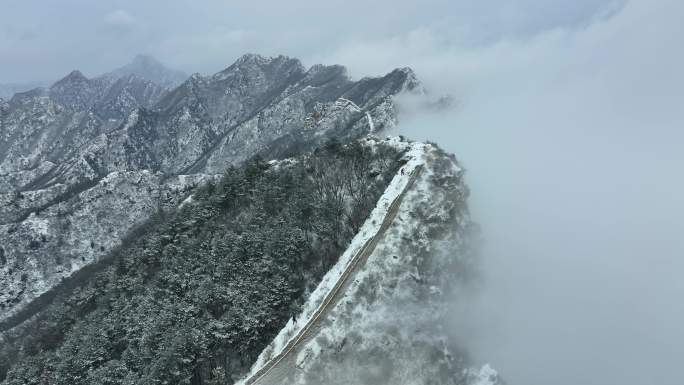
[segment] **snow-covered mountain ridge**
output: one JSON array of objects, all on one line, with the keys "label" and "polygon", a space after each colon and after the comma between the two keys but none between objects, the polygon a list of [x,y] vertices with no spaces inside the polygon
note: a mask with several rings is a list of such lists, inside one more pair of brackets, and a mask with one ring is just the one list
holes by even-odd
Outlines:
[{"label": "snow-covered mountain ridge", "polygon": [[[330,138],[348,140],[391,127],[397,122],[397,111],[392,99],[398,93],[420,89],[415,76],[409,69],[398,69],[380,78],[348,79],[344,67],[316,65],[306,70],[299,60],[282,56],[269,58],[250,54],[242,57],[226,69],[212,76],[194,75],[171,91],[140,77],[142,63],[89,80],[76,70],[46,90],[34,90],[0,102],[0,254],[0,321],[14,314],[32,300],[81,267],[96,261],[117,245],[122,236],[157,210],[181,199],[199,182],[257,154],[277,158],[314,148]],[[113,175],[120,181],[121,190],[106,187]],[[179,184],[167,182],[184,175],[193,175]],[[33,224],[36,220],[45,225],[38,232]]]},{"label": "snow-covered mountain ridge", "polygon": [[261,384],[428,384],[489,385],[502,384],[496,371],[486,364],[477,370],[445,331],[450,294],[464,285],[465,277],[473,273],[474,259],[468,244],[470,221],[466,202],[468,191],[462,180],[463,172],[456,162],[431,144],[405,142],[396,138],[389,141],[404,151],[405,164],[389,185],[372,212],[347,249],[308,298],[300,314],[286,325],[259,357],[249,374],[236,384],[242,385]]}]

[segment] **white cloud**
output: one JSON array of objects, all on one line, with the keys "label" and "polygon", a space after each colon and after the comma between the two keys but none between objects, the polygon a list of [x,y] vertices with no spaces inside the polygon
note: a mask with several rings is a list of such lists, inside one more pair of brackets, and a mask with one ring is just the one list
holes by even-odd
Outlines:
[{"label": "white cloud", "polygon": [[136,19],[128,12],[122,9],[118,9],[109,13],[105,15],[104,20],[105,24],[115,29],[122,30],[128,30],[136,25]]},{"label": "white cloud", "polygon": [[[122,63],[139,52],[149,52],[188,72],[209,72],[224,68],[245,51],[267,54],[283,54],[310,59],[317,55],[333,52],[356,41],[370,42],[382,40],[390,36],[407,36],[410,31],[417,31],[415,36],[407,39],[418,39],[422,29],[439,38],[441,44],[460,43],[470,45],[496,41],[507,36],[525,36],[560,26],[575,28],[590,19],[611,0],[519,0],[513,3],[508,0],[485,0],[477,2],[466,0],[350,0],[341,6],[316,0],[268,1],[256,2],[248,0],[206,0],[199,6],[188,1],[136,0],[119,0],[114,8],[106,2],[87,0],[65,0],[50,6],[39,0],[23,0],[0,12],[0,25],[30,25],[33,20],[41,20],[40,31],[51,31],[21,45],[12,40],[2,53],[4,57],[12,57],[11,62],[4,64],[0,79],[58,78],[74,68],[83,68],[95,74],[110,70],[112,62]],[[26,51],[44,56],[42,60],[26,57]],[[51,66],[40,65],[48,57]]]},{"label": "white cloud", "polygon": [[189,33],[183,36],[171,36],[158,43],[155,48],[160,54],[182,68],[192,68],[211,73],[225,68],[240,55],[254,50],[253,45],[258,36],[256,32],[244,29],[232,29],[220,26],[207,33]]},{"label": "white cloud", "polygon": [[249,37],[251,35],[248,31],[239,29],[241,30],[231,30],[227,31],[224,33],[224,37],[227,42],[234,43],[241,43],[245,41],[245,39]]},{"label": "white cloud", "polygon": [[409,136],[434,140],[455,153],[465,164],[472,189],[473,212],[482,223],[488,242],[485,269],[490,284],[479,302],[462,305],[454,330],[467,330],[463,337],[479,358],[491,361],[511,384],[679,384],[678,361],[684,354],[684,328],[684,310],[676,305],[684,295],[679,272],[684,271],[682,235],[684,231],[684,182],[678,177],[684,158],[680,147],[684,140],[681,94],[684,84],[684,53],[679,49],[684,5],[673,0],[633,1],[618,13],[580,29],[557,28],[530,37],[504,39],[486,46],[466,47],[445,44],[438,33],[426,28],[392,38],[345,45],[324,60],[351,62],[354,73],[382,72],[395,65],[412,65],[431,88],[452,93],[461,102],[458,110],[447,116],[406,116],[400,130]]}]

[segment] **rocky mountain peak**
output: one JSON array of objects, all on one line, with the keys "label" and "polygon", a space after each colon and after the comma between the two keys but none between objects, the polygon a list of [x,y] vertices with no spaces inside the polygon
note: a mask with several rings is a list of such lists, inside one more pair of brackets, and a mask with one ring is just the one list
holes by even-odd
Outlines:
[{"label": "rocky mountain peak", "polygon": [[75,86],[82,85],[88,82],[89,80],[81,71],[77,70],[73,70],[67,75],[63,78],[54,83],[50,88],[58,88],[71,87]]},{"label": "rocky mountain peak", "polygon": [[238,58],[234,64],[238,66],[251,65],[256,65],[263,66],[271,64],[277,62],[299,62],[299,60],[288,57],[283,55],[279,55],[274,57],[268,57],[258,54],[251,53],[247,53]]},{"label": "rocky mountain peak", "polygon": [[422,83],[420,81],[413,70],[409,67],[402,67],[394,70],[387,76],[397,77],[403,85],[403,90],[408,91],[422,91],[423,89]]},{"label": "rocky mountain peak", "polygon": [[89,109],[94,103],[98,94],[104,86],[97,81],[89,79],[78,70],[74,70],[66,76],[52,85],[48,92],[50,97],[58,103],[70,109],[77,111],[81,111]]},{"label": "rocky mountain peak", "polygon": [[157,84],[162,87],[169,89],[174,88],[187,79],[187,75],[181,71],[174,70],[167,67],[151,56],[142,54],[137,54],[130,63],[123,66],[105,75],[119,78],[129,75],[134,75]]},{"label": "rocky mountain peak", "polygon": [[237,73],[257,73],[272,74],[278,76],[290,73],[304,73],[305,69],[300,60],[281,55],[273,57],[268,57],[256,54],[246,54],[235,60],[237,61],[224,70],[216,74],[214,77],[220,79],[224,79],[232,76]]},{"label": "rocky mountain peak", "polygon": [[328,82],[333,79],[338,79],[342,81],[348,81],[349,79],[347,68],[340,65],[331,65],[315,64],[308,69],[304,80],[313,84],[311,85],[316,85]]}]

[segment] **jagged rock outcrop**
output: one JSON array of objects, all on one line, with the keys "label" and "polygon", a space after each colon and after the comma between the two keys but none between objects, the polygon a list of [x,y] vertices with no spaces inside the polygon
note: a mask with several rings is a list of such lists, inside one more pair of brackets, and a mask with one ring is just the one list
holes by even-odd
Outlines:
[{"label": "jagged rock outcrop", "polygon": [[97,138],[115,129],[133,110],[151,106],[167,93],[166,89],[134,74],[126,74],[120,77],[108,74],[90,80],[78,71],[74,71],[47,89],[36,89],[15,95],[2,109],[0,117],[0,192],[39,189],[58,183],[72,184],[93,180],[93,173],[104,177],[109,171],[94,169],[92,146],[97,144]]},{"label": "jagged rock outcrop", "polygon": [[[270,58],[250,54],[242,57],[231,66],[212,76],[193,75],[173,90],[165,89],[172,81],[142,78],[149,63],[143,58],[128,67],[90,80],[76,70],[46,90],[39,89],[16,95],[8,102],[0,102],[0,237],[4,255],[0,267],[1,321],[79,268],[93,262],[117,244],[132,227],[149,217],[161,205],[176,204],[190,187],[234,164],[260,154],[272,159],[312,148],[331,138],[350,139],[396,125],[397,113],[392,97],[404,91],[418,92],[422,89],[411,69],[398,69],[381,78],[348,79],[344,67],[317,65],[307,69],[298,60],[282,56]],[[172,181],[181,175],[195,175],[182,183]]]}]

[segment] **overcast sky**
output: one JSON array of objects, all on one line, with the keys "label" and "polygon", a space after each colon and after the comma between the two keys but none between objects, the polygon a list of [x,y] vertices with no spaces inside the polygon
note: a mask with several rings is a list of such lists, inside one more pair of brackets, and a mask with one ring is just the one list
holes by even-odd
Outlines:
[{"label": "overcast sky", "polygon": [[458,96],[460,107],[445,117],[417,113],[404,119],[400,130],[413,138],[432,139],[456,154],[468,169],[467,180],[472,189],[471,206],[475,217],[482,225],[486,241],[484,259],[485,287],[479,297],[465,296],[456,309],[452,330],[480,360],[491,362],[511,384],[656,385],[681,385],[680,369],[684,350],[684,187],[681,170],[684,165],[684,119],[682,115],[684,52],[682,48],[684,5],[679,1],[632,1],[618,11],[577,28],[553,28],[519,39],[508,39],[465,49],[440,49],[430,30],[416,35],[415,42],[389,39],[385,44],[361,44],[362,52],[387,60],[407,56],[427,81]]},{"label": "overcast sky", "polygon": [[597,0],[488,0],[358,1],[202,1],[180,1],[0,0],[0,82],[57,79],[76,67],[91,76],[128,62],[136,53],[149,53],[171,66],[188,72],[215,73],[245,52],[298,56],[308,65],[318,62],[346,64],[353,76],[378,75],[400,66],[412,66],[430,89],[455,96],[459,106],[449,114],[438,116],[406,111],[399,131],[415,138],[434,140],[457,155],[468,170],[473,215],[483,226],[487,242],[484,255],[485,289],[475,300],[459,302],[452,329],[480,362],[491,362],[512,385],[673,385],[682,383],[680,370],[684,349],[684,240],[683,123],[682,119],[684,4],[675,0],[634,0],[629,2]]},{"label": "overcast sky", "polygon": [[0,0],[0,83],[57,79],[75,68],[91,75],[101,73],[127,62],[137,53],[148,53],[170,65],[188,72],[211,73],[224,68],[246,51],[270,55],[282,54],[299,57],[307,64],[333,56],[341,49],[361,42],[368,43],[380,42],[390,39],[415,39],[426,33],[434,34],[435,44],[445,47],[465,47],[488,44],[504,39],[530,36],[554,28],[580,28],[615,11],[619,4],[598,0],[553,1],[545,0],[522,0],[518,1],[492,0],[477,1],[443,0],[408,1],[404,0],[355,0],[339,1],[301,0],[281,1],[267,0],[236,1],[148,0],[97,1],[85,0]]}]

